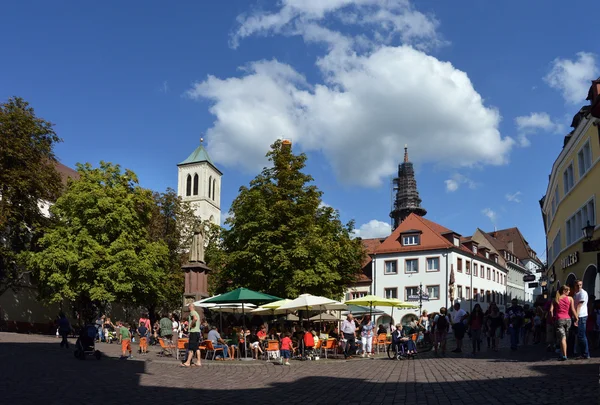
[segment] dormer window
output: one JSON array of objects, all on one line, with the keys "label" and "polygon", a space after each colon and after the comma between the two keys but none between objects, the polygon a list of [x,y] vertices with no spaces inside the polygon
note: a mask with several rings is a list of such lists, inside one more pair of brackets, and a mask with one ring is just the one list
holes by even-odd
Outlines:
[{"label": "dormer window", "polygon": [[486,251],[485,254],[486,258],[489,259],[489,252]]},{"label": "dormer window", "polygon": [[415,246],[420,244],[420,235],[416,234],[411,234],[413,235],[403,235],[402,240],[402,245],[405,246]]},{"label": "dormer window", "polygon": [[477,254],[477,246],[475,245],[473,245],[473,253],[476,254]]},{"label": "dormer window", "polygon": [[498,255],[494,256],[494,259],[495,263],[498,263],[498,256],[496,256]]},{"label": "dormer window", "polygon": [[453,242],[454,240],[454,246],[458,246],[457,247],[460,245],[460,241],[459,238],[455,237],[454,236]]}]

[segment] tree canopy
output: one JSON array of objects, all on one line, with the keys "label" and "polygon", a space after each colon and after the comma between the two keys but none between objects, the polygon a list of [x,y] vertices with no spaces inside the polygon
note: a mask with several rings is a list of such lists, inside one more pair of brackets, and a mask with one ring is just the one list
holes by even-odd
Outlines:
[{"label": "tree canopy", "polygon": [[31,255],[30,262],[38,279],[41,297],[50,302],[60,302],[64,299],[72,301],[83,314],[88,314],[96,306],[115,301],[126,304],[144,305],[148,301],[163,300],[161,285],[165,280],[166,269],[171,269],[168,244],[158,237],[150,238],[152,215],[156,208],[152,193],[139,185],[135,174],[128,170],[122,171],[120,166],[102,162],[99,168],[94,168],[89,164],[78,164],[79,180],[70,182],[69,187],[50,209],[57,223],[39,240],[43,250]]},{"label": "tree canopy", "polygon": [[212,286],[216,292],[222,292],[231,288],[244,287],[261,291],[280,297],[295,297],[303,292],[335,298],[340,298],[348,285],[356,282],[365,253],[361,241],[351,238],[354,223],[342,224],[337,211],[321,202],[322,193],[312,182],[312,177],[302,172],[307,158],[305,154],[293,155],[291,146],[278,141],[272,145],[267,157],[272,164],[251,181],[249,187],[241,187],[239,194],[232,203],[226,223],[230,228],[222,230],[222,240],[211,244],[207,251],[208,265],[218,270],[213,277]]},{"label": "tree canopy", "polygon": [[0,295],[9,289],[17,290],[24,282],[24,275],[28,273],[25,269],[25,257],[27,253],[36,250],[38,240],[50,223],[50,219],[41,212],[41,205],[55,200],[61,191],[62,185],[59,175],[55,168],[56,160],[53,147],[61,140],[53,130],[53,124],[36,116],[34,111],[27,102],[20,98],[10,98],[6,103],[0,104]]}]

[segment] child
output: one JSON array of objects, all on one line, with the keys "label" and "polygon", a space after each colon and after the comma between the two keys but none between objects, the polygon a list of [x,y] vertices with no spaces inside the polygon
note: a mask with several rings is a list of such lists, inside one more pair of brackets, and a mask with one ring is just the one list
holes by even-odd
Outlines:
[{"label": "child", "polygon": [[289,359],[290,360],[293,349],[291,338],[291,334],[288,332],[287,334],[286,332],[284,337],[281,341],[281,353],[283,361],[283,365],[291,366],[290,365]]},{"label": "child", "polygon": [[[122,354],[121,359],[133,358],[132,354],[131,341],[131,336],[127,325],[120,321],[118,323],[119,335],[119,339],[121,344],[122,350]],[[129,356],[126,355],[127,351],[129,354]]]},{"label": "child", "polygon": [[145,325],[145,322],[141,321],[137,330],[139,336],[139,340],[140,352],[143,355],[147,354],[147,337],[148,331]]}]

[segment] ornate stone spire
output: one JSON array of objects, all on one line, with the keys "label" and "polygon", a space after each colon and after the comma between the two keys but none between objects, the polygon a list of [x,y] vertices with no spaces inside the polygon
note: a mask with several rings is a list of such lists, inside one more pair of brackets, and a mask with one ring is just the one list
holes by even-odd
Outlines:
[{"label": "ornate stone spire", "polygon": [[405,144],[404,162],[398,166],[398,176],[392,180],[395,193],[395,198],[390,216],[393,220],[393,229],[397,228],[400,223],[411,213],[421,216],[425,216],[428,211],[421,207],[421,203],[414,174],[413,164],[408,160],[408,148]]}]

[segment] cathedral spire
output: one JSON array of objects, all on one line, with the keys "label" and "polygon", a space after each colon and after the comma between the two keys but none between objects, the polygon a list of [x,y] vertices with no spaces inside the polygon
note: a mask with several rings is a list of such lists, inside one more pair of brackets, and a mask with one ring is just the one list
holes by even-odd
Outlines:
[{"label": "cathedral spire", "polygon": [[398,166],[398,176],[393,179],[393,188],[396,193],[390,217],[393,218],[393,229],[397,228],[400,223],[409,215],[413,213],[420,216],[425,216],[428,211],[421,207],[421,203],[414,174],[413,164],[408,160],[408,148],[405,144],[404,153],[404,162]]}]

